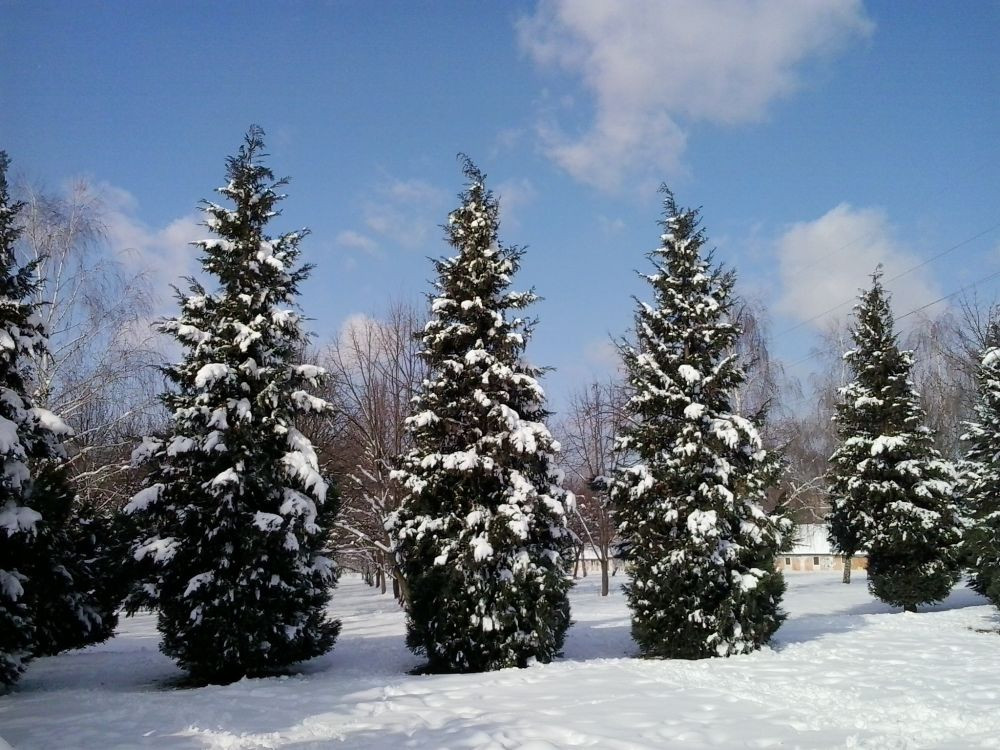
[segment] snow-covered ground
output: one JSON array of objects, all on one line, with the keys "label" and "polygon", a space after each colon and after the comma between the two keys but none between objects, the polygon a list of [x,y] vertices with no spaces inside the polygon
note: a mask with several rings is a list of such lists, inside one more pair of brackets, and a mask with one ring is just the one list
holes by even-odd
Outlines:
[{"label": "snow-covered ground", "polygon": [[157,635],[151,615],[125,620],[118,636],[106,644],[34,662],[14,693],[0,698],[0,735],[17,750],[103,750],[143,748],[237,749],[400,748],[601,748],[1000,748],[1000,616],[964,587],[931,611],[905,615],[870,599],[862,575],[850,586],[839,584],[839,574],[790,574],[786,607],[790,615],[771,647],[752,655],[694,662],[634,659],[625,602],[616,584],[612,596],[600,599],[593,575],[579,584],[572,594],[574,620],[563,659],[550,665],[478,675],[414,676],[407,673],[420,663],[403,645],[403,616],[390,598],[380,596],[354,576],[344,576],[333,607],[345,626],[334,651],[286,677],[242,681],[228,686],[192,689],[177,686],[182,674],[157,649]]}]

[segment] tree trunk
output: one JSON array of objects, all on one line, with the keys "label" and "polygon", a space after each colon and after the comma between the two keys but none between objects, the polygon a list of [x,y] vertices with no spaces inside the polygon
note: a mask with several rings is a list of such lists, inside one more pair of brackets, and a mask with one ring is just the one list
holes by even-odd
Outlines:
[{"label": "tree trunk", "polygon": [[398,590],[397,600],[404,608],[406,607],[409,599],[409,588],[405,579],[398,568],[394,568],[394,591]]},{"label": "tree trunk", "polygon": [[844,565],[842,582],[845,584],[850,584],[851,580],[851,569],[852,565],[853,555],[844,555]]},{"label": "tree trunk", "polygon": [[386,594],[387,590],[387,582],[386,580],[387,574],[384,554],[379,554],[379,565],[378,569],[379,573],[379,588],[382,595]]},{"label": "tree trunk", "polygon": [[604,597],[609,595],[609,562],[606,556],[601,558],[601,596]]},{"label": "tree trunk", "polygon": [[910,612],[917,613],[917,608],[915,604],[905,604],[903,607],[904,612]]}]

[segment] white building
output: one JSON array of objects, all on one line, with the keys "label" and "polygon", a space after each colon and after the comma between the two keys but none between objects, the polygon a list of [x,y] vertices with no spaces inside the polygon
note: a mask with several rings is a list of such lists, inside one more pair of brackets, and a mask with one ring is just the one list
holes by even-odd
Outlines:
[{"label": "white building", "polygon": [[[596,549],[589,544],[586,544],[581,555],[577,559],[574,571],[574,576],[584,576],[595,573],[600,574],[601,570],[600,556]],[[609,574],[613,576],[617,574],[623,567],[623,561],[612,555],[609,561]]]},{"label": "white building", "polygon": [[[776,568],[783,571],[803,571],[807,572],[829,570],[844,570],[844,557],[832,549],[827,536],[827,526],[823,524],[799,524],[795,530],[795,541],[791,551],[780,553],[777,559]],[[865,570],[867,566],[867,552],[861,552],[852,558],[852,570]]]}]

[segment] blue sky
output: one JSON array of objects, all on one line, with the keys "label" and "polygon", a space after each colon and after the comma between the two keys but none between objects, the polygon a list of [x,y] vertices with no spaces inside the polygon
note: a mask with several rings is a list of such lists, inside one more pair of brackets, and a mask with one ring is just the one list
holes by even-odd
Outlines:
[{"label": "blue sky", "polygon": [[[446,252],[440,230],[462,184],[456,152],[467,152],[487,174],[503,205],[502,239],[529,247],[518,283],[543,295],[531,359],[558,368],[547,380],[557,406],[568,390],[612,367],[607,338],[629,327],[633,293],[646,294],[633,272],[658,240],[659,181],[670,183],[683,204],[699,205],[718,258],[738,269],[741,291],[761,298],[769,308],[777,352],[790,363],[807,354],[825,317],[788,330],[852,296],[880,260],[891,277],[964,240],[980,235],[946,256],[889,284],[901,313],[1000,271],[1000,44],[1000,2],[856,2],[852,0],[609,2],[61,2],[0,0],[0,145],[13,159],[15,173],[52,188],[84,175],[107,192],[112,243],[150,267],[162,289],[194,262],[186,241],[204,237],[195,206],[223,181],[224,163],[251,122],[266,128],[274,171],[292,177],[278,230],[309,226],[303,254],[317,267],[301,302],[321,339],[334,336],[348,315],[378,312],[386,297],[420,298],[433,271],[426,258]],[[982,281],[975,292],[989,300],[1000,293],[1000,278]]]}]

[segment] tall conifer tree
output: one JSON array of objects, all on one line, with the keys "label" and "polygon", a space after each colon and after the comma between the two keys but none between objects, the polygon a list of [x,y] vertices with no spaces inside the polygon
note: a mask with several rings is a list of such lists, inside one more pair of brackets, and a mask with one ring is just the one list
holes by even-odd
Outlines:
[{"label": "tall conifer tree", "polygon": [[967,441],[965,499],[968,515],[968,527],[964,544],[965,557],[971,567],[971,587],[988,598],[1000,608],[1000,323],[993,322],[989,327],[978,373],[978,399],[975,409],[975,421],[968,424],[968,431],[962,438]]},{"label": "tall conifer tree", "polygon": [[836,417],[841,444],[831,459],[831,542],[844,553],[867,549],[869,588],[875,597],[912,611],[918,604],[945,599],[958,577],[957,546],[962,532],[953,495],[956,478],[953,466],[939,457],[910,378],[914,355],[898,347],[892,314],[879,269],[874,273],[872,287],[863,293],[855,309],[856,322],[851,332],[856,348],[844,354],[856,377],[842,391]]},{"label": "tall conifer tree", "polygon": [[479,170],[466,160],[467,189],[460,196],[461,206],[450,215],[446,236],[458,254],[435,262],[438,277],[431,318],[423,333],[424,355],[430,370],[408,422],[416,446],[396,474],[409,493],[393,522],[397,560],[407,584],[408,646],[428,657],[428,670],[470,672],[526,665],[530,660],[549,661],[560,650],[569,621],[565,556],[573,543],[566,516],[569,499],[552,461],[558,447],[547,428],[543,393],[537,381],[540,370],[524,361],[524,350],[533,324],[517,314],[536,299],[534,293],[517,293],[508,289],[524,251],[498,243],[498,205]]},{"label": "tall conifer tree", "polygon": [[752,651],[767,641],[784,619],[779,604],[785,585],[773,563],[789,521],[763,510],[766,488],[775,476],[776,457],[764,449],[754,423],[732,412],[731,397],[745,377],[737,357],[726,355],[741,333],[732,320],[733,274],[712,266],[711,255],[701,256],[705,241],[697,210],[681,210],[665,185],[662,246],[648,254],[655,271],[643,275],[653,289],[653,304],[639,303],[636,318],[637,346],[623,345],[622,354],[632,395],[626,407],[631,420],[616,446],[626,456],[613,488],[613,500],[633,579],[625,588],[632,615],[632,633],[644,655],[680,658],[724,656]]},{"label": "tall conifer tree", "polygon": [[16,268],[15,243],[20,233],[16,218],[23,204],[11,201],[6,176],[9,160],[5,151],[0,154],[0,295],[0,441],[4,469],[0,481],[0,685],[11,685],[20,675],[32,651],[34,624],[25,593],[26,569],[36,538],[36,527],[41,515],[25,503],[28,452],[24,432],[30,432],[22,369],[27,355],[42,343],[41,325],[28,299],[34,287],[33,268]]},{"label": "tall conifer tree", "polygon": [[22,204],[11,202],[6,175],[9,162],[6,153],[0,151],[0,454],[3,458],[3,471],[0,477],[0,685],[13,684],[32,655],[53,653],[107,638],[114,626],[116,602],[107,602],[98,594],[92,561],[76,543],[74,497],[62,465],[66,455],[60,440],[73,432],[59,417],[32,402],[29,379],[30,355],[43,353],[48,342],[32,296],[38,283],[33,263],[18,268],[14,247],[20,232],[15,220]]},{"label": "tall conifer tree", "polygon": [[268,671],[327,652],[332,646],[340,624],[328,619],[325,609],[335,580],[335,567],[327,552],[327,534],[337,499],[319,470],[315,449],[295,425],[298,415],[325,412],[329,404],[307,392],[324,375],[320,367],[296,363],[305,343],[301,315],[293,309],[299,284],[307,277],[310,266],[296,267],[303,231],[286,233],[275,239],[266,234],[266,224],[276,215],[283,185],[263,163],[263,132],[254,126],[236,156],[227,160],[228,183],[218,191],[233,203],[233,209],[206,202],[207,226],[218,238],[199,242],[203,272],[219,281],[214,293],[192,280],[188,294],[179,294],[181,314],[161,325],[185,349],[184,361],[165,370],[174,387],[162,399],[173,416],[169,432],[163,439],[146,439],[134,458],[152,462],[147,484],[127,506],[143,531],[132,550],[141,570],[140,581],[127,600],[130,612],[144,606],[157,609],[163,651],[199,679],[224,681]]}]

